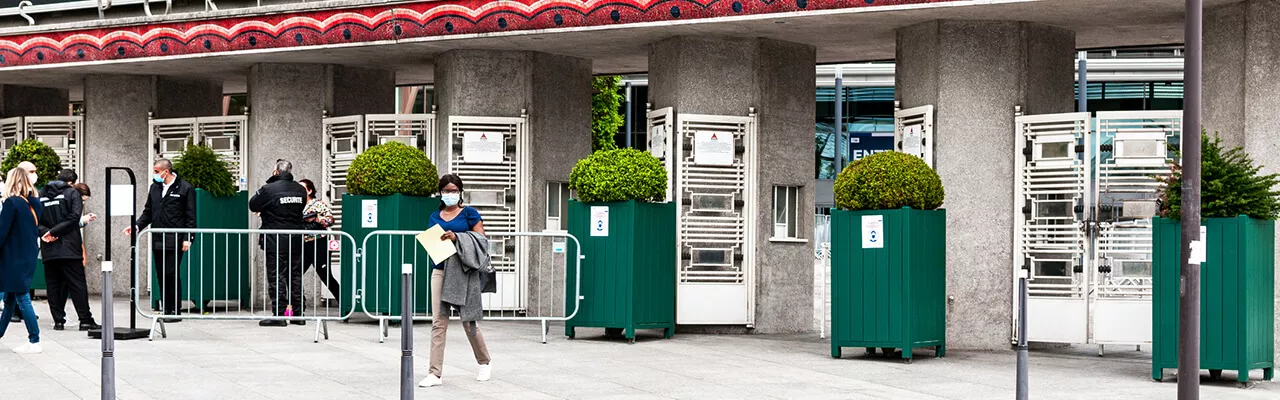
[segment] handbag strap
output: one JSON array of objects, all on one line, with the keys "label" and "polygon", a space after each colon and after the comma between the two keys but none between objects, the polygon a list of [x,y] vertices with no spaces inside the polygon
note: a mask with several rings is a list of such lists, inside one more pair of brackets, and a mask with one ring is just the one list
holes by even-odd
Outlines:
[{"label": "handbag strap", "polygon": [[33,217],[33,219],[36,225],[39,225],[38,216],[33,207],[30,203],[25,197],[21,197],[25,203],[26,202],[27,202],[29,210],[31,213]]}]

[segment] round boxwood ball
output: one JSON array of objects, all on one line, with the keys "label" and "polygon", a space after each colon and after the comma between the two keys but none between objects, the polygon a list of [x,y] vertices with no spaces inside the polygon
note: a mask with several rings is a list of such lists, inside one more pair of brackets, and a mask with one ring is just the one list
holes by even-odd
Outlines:
[{"label": "round boxwood ball", "polygon": [[570,177],[570,187],[576,194],[579,201],[586,203],[636,200],[648,202],[659,202],[664,199],[667,188],[667,172],[662,162],[647,152],[634,149],[622,148],[595,152],[587,158],[579,161],[572,171]]},{"label": "round boxwood ball", "polygon": [[895,209],[905,207],[922,210],[938,209],[942,205],[945,195],[940,176],[920,158],[900,152],[879,152],[848,165],[837,177],[834,188],[837,206],[845,210],[862,210]]},{"label": "round boxwood ball", "polygon": [[201,189],[216,197],[232,196],[236,193],[235,179],[229,171],[227,163],[209,147],[203,144],[189,144],[179,158],[173,162],[173,170],[182,178],[197,188]]},{"label": "round boxwood ball", "polygon": [[405,195],[425,197],[436,194],[439,177],[436,167],[423,151],[398,142],[393,141],[369,148],[357,157],[350,166],[347,173],[347,185],[349,193],[357,195],[384,196],[400,193]]},{"label": "round boxwood ball", "polygon": [[33,183],[36,190],[41,190],[47,182],[55,180],[58,173],[62,168],[60,158],[56,152],[47,145],[36,139],[27,139],[13,146],[5,155],[3,161],[0,165],[1,173],[6,174],[23,161],[30,161],[37,167],[38,181]]}]

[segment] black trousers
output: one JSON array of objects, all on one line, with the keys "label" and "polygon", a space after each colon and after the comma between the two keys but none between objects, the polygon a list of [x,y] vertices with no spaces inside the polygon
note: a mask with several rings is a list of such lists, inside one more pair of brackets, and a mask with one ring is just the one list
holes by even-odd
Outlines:
[{"label": "black trousers", "polygon": [[181,282],[179,267],[185,254],[180,247],[172,249],[153,249],[153,265],[155,265],[161,287],[161,299],[163,314],[168,315],[179,315],[182,307]]},{"label": "black trousers", "polygon": [[323,282],[331,294],[336,298],[340,298],[341,291],[339,281],[334,277],[330,268],[330,254],[327,245],[327,240],[322,237],[304,243],[303,252],[303,270],[304,274],[314,266],[321,282]]},{"label": "black trousers", "polygon": [[283,316],[288,306],[292,306],[294,316],[302,316],[302,282],[303,242],[300,236],[290,237],[282,235],[274,240],[267,240],[264,247],[266,254],[266,272],[268,295],[273,301],[273,313],[277,316]]},{"label": "black trousers", "polygon": [[65,305],[69,295],[76,310],[80,323],[95,323],[88,303],[86,277],[82,259],[63,259],[61,260],[46,260],[44,264],[48,289],[48,300],[51,313],[55,323],[66,323]]}]

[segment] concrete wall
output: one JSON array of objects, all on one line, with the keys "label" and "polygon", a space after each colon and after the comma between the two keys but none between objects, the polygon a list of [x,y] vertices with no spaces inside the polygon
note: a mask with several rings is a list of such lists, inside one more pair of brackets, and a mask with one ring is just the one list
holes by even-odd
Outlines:
[{"label": "concrete wall", "polygon": [[[591,60],[532,52],[504,51],[456,50],[445,53],[436,58],[434,85],[438,109],[437,152],[433,159],[442,173],[447,169],[449,146],[448,118],[454,116],[521,117],[522,111],[528,114],[527,132],[530,136],[529,165],[528,231],[541,231],[546,228],[547,186],[549,182],[566,182],[574,164],[591,153]],[[552,254],[550,241],[546,239],[529,239],[529,305],[531,314],[555,314],[563,303],[563,265],[563,254]]]},{"label": "concrete wall", "polygon": [[981,21],[933,21],[901,29],[897,32],[897,95],[904,108],[935,105],[935,165],[946,188],[948,295],[955,299],[948,307],[948,347],[964,349],[1006,349],[1009,345],[1012,308],[1012,191],[1014,168],[1014,107],[1021,104],[1026,112],[1038,114],[1072,111],[1074,32],[1034,23]]},{"label": "concrete wall", "polygon": [[180,118],[222,116],[223,89],[221,80],[181,78],[159,76],[154,78],[156,90],[155,97],[156,103],[154,108],[155,118]]},{"label": "concrete wall", "polygon": [[[813,290],[812,219],[807,216],[814,203],[812,140],[816,97],[812,85],[817,51],[811,46],[761,38],[728,38],[676,37],[652,44],[649,57],[650,100],[654,108],[674,107],[677,113],[689,113],[745,116],[753,106],[758,114],[757,144],[758,148],[757,193],[756,239],[755,292],[755,331],[761,333],[798,332],[812,329]],[[772,192],[774,185],[803,187],[798,230],[807,240],[796,242],[770,242],[773,227]]]},{"label": "concrete wall", "polygon": [[4,118],[24,116],[64,116],[70,114],[69,91],[64,89],[11,85],[0,85],[0,118]]},{"label": "concrete wall", "polygon": [[[1243,2],[1207,10],[1204,19],[1205,42],[1203,82],[1203,125],[1207,131],[1219,133],[1228,146],[1242,146],[1255,162],[1262,166],[1261,174],[1280,173],[1280,116],[1277,112],[1280,108],[1280,71],[1280,33],[1275,27],[1280,25],[1280,0],[1250,0]],[[1276,320],[1280,322],[1280,297],[1276,297]],[[1276,359],[1280,359],[1280,333],[1276,337]],[[1278,279],[1273,296],[1280,291],[1280,281]],[[1280,273],[1280,253],[1276,264]],[[1280,246],[1280,235],[1277,235],[1277,246]]]}]

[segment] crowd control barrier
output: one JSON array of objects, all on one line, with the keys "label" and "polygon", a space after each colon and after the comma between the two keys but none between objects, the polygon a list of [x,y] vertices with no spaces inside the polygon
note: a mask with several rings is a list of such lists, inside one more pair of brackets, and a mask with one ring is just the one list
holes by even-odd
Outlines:
[{"label": "crowd control barrier", "polygon": [[[546,344],[550,321],[568,321],[577,314],[582,299],[580,282],[568,278],[569,267],[576,273],[571,276],[580,276],[582,256],[577,238],[565,232],[488,232],[491,259],[496,271],[496,293],[487,293],[482,296],[484,320],[519,321],[540,321],[542,329],[542,342]],[[379,321],[379,342],[384,342],[388,336],[388,323],[402,321],[402,276],[412,276],[412,316],[413,321],[432,321],[431,284],[432,266],[429,257],[417,241],[418,231],[373,231],[362,240],[359,277],[358,308],[369,317]],[[520,247],[528,249],[526,257],[542,257],[538,262],[521,261],[511,249]],[[405,264],[413,266],[412,274],[402,274]],[[575,295],[571,302],[564,301],[569,288]],[[450,318],[457,319],[456,312]]]},{"label": "crowd control barrier", "polygon": [[[355,307],[343,303],[340,290],[355,290],[356,272],[355,257],[341,257],[340,252],[355,249],[355,240],[344,232],[330,231],[239,229],[171,229],[149,228],[139,232],[132,272],[138,281],[150,283],[145,295],[141,289],[133,293],[139,315],[152,320],[151,340],[158,334],[167,338],[166,322],[178,320],[226,320],[271,321],[278,324],[305,324],[311,321],[315,326],[314,342],[329,338],[327,322],[347,320]],[[180,251],[182,242],[189,239],[191,244],[185,252]],[[166,315],[166,310],[178,309],[180,315]],[[350,265],[342,265],[338,260],[353,260]],[[167,301],[176,303],[176,307],[166,306]]]}]

